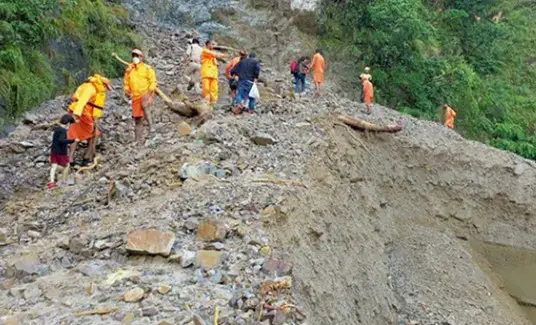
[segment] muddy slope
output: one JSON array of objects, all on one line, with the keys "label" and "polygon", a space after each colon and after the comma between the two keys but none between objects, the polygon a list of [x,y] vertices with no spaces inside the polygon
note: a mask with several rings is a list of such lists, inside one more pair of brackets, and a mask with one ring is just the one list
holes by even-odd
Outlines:
[{"label": "muddy slope", "polygon": [[497,279],[479,268],[474,259],[478,258],[465,239],[482,240],[525,248],[534,248],[535,240],[533,228],[535,208],[534,201],[534,164],[514,155],[468,141],[434,123],[413,120],[386,110],[375,114],[375,120],[401,120],[406,129],[399,135],[360,134],[326,121],[325,127],[330,130],[330,140],[318,153],[307,171],[313,185],[305,196],[296,198],[286,220],[273,227],[273,231],[296,263],[294,271],[299,283],[297,291],[314,315],[312,324],[329,324],[349,322],[355,324],[391,324],[417,321],[422,324],[530,324],[514,301],[499,286]]}]

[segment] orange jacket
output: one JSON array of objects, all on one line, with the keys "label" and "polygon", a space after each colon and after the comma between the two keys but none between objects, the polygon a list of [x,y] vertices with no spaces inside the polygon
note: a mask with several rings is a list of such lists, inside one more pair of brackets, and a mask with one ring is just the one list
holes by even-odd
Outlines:
[{"label": "orange jacket", "polygon": [[363,83],[363,97],[366,104],[371,104],[374,96],[374,88],[372,83],[368,80],[364,80]]},{"label": "orange jacket", "polygon": [[324,74],[326,67],[325,61],[323,57],[320,53],[316,53],[313,57],[313,59],[311,65],[311,69],[313,70],[314,74],[318,74],[320,75]]},{"label": "orange jacket", "polygon": [[97,74],[96,74],[87,79],[88,80],[78,87],[72,97],[72,102],[68,109],[68,111],[73,113],[76,117],[78,117],[83,121],[87,123],[92,123],[95,118],[100,118],[102,115],[102,111],[104,107],[106,99],[106,85],[110,84],[109,80]]},{"label": "orange jacket", "polygon": [[155,91],[157,87],[156,75],[154,69],[150,66],[142,62],[136,65],[132,63],[127,68],[125,72],[124,79],[124,91],[131,95],[132,99],[137,99],[147,94],[147,93]]},{"label": "orange jacket", "polygon": [[204,47],[201,53],[201,71],[200,69],[201,78],[211,78],[218,79],[218,69],[217,62],[216,57],[217,59],[217,53],[208,49]]},{"label": "orange jacket", "polygon": [[453,127],[454,129],[454,123],[456,115],[456,112],[449,106],[447,106],[445,113],[445,126],[452,129]]},{"label": "orange jacket", "polygon": [[230,72],[235,65],[239,62],[240,62],[240,56],[237,56],[227,63],[225,71],[225,75],[227,78],[231,78],[231,74]]}]

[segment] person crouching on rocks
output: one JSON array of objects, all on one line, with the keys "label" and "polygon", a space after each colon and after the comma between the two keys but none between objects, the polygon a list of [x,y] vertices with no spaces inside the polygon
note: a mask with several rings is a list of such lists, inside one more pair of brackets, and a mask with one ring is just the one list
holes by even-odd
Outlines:
[{"label": "person crouching on rocks", "polygon": [[76,121],[74,119],[70,114],[64,114],[61,118],[58,126],[55,127],[52,140],[50,159],[51,166],[49,183],[47,188],[52,189],[56,186],[55,177],[56,171],[59,165],[63,168],[63,172],[62,181],[66,181],[69,172],[70,160],[68,153],[68,145],[74,143],[78,143],[80,139],[67,139],[67,128]]},{"label": "person crouching on rocks", "polygon": [[[81,165],[86,166],[92,162],[96,152],[96,146],[98,138],[101,134],[97,126],[97,121],[101,118],[106,99],[106,90],[112,90],[110,80],[98,74],[94,74],[78,87],[72,98],[72,102],[67,111],[73,116],[75,123],[71,124],[67,133],[67,138],[71,140],[78,139],[82,141],[86,140],[90,142]],[[78,143],[72,143],[69,150],[69,158],[72,163],[76,149]]]},{"label": "person crouching on rocks", "polygon": [[142,62],[143,56],[142,50],[134,49],[132,52],[132,62],[126,69],[124,77],[124,92],[131,98],[132,106],[132,116],[135,122],[135,140],[138,145],[142,145],[143,133],[143,118],[147,121],[149,135],[152,131],[152,127],[151,108],[157,85],[156,75],[154,69],[150,66]]}]

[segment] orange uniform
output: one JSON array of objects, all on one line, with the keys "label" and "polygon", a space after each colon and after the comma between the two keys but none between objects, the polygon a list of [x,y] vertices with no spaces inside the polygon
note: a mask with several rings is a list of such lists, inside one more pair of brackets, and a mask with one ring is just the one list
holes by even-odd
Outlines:
[{"label": "orange uniform", "polygon": [[313,70],[313,74],[314,82],[317,84],[322,84],[324,81],[324,74],[326,66],[325,61],[323,57],[320,53],[316,53],[313,57],[313,59],[311,65],[311,69]]},{"label": "orange uniform", "polygon": [[374,88],[372,83],[368,79],[364,79],[366,80],[363,80],[363,99],[366,104],[369,105],[372,103],[374,96]]},{"label": "orange uniform", "polygon": [[452,129],[454,128],[454,123],[456,115],[456,113],[450,106],[446,106],[445,115],[445,126]]},{"label": "orange uniform", "polygon": [[145,96],[150,93],[155,91],[157,87],[156,75],[154,69],[150,66],[142,62],[138,64],[130,64],[125,71],[124,80],[124,91],[132,97],[132,116],[135,118],[140,118],[144,116],[144,112],[143,101]]},{"label": "orange uniform", "polygon": [[227,63],[225,71],[225,75],[229,80],[231,77],[231,73],[230,73],[233,67],[239,62],[240,62],[241,57],[239,56],[237,56]]},{"label": "orange uniform", "polygon": [[72,98],[72,103],[67,110],[74,115],[78,120],[78,122],[71,124],[67,134],[68,139],[90,140],[93,136],[98,136],[102,133],[95,127],[95,120],[101,117],[106,98],[106,87],[109,87],[109,80],[97,74],[88,79],[88,80],[78,87]]},{"label": "orange uniform", "polygon": [[212,51],[205,47],[201,53],[201,70],[202,92],[203,96],[211,103],[209,104],[214,104],[217,102],[219,94],[218,83],[218,77],[217,54],[216,52]]}]

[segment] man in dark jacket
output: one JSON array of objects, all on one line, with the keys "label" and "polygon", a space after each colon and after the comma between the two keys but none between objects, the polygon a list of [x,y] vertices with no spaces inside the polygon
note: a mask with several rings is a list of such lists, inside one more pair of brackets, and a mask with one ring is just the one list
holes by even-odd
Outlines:
[{"label": "man in dark jacket", "polygon": [[253,114],[255,107],[255,98],[248,97],[253,86],[259,77],[260,71],[260,65],[256,58],[256,54],[252,53],[248,57],[242,60],[231,69],[231,76],[238,80],[238,88],[236,98],[236,105],[232,112],[236,114],[240,114],[244,108],[246,100],[249,100],[248,109],[248,114]]}]

